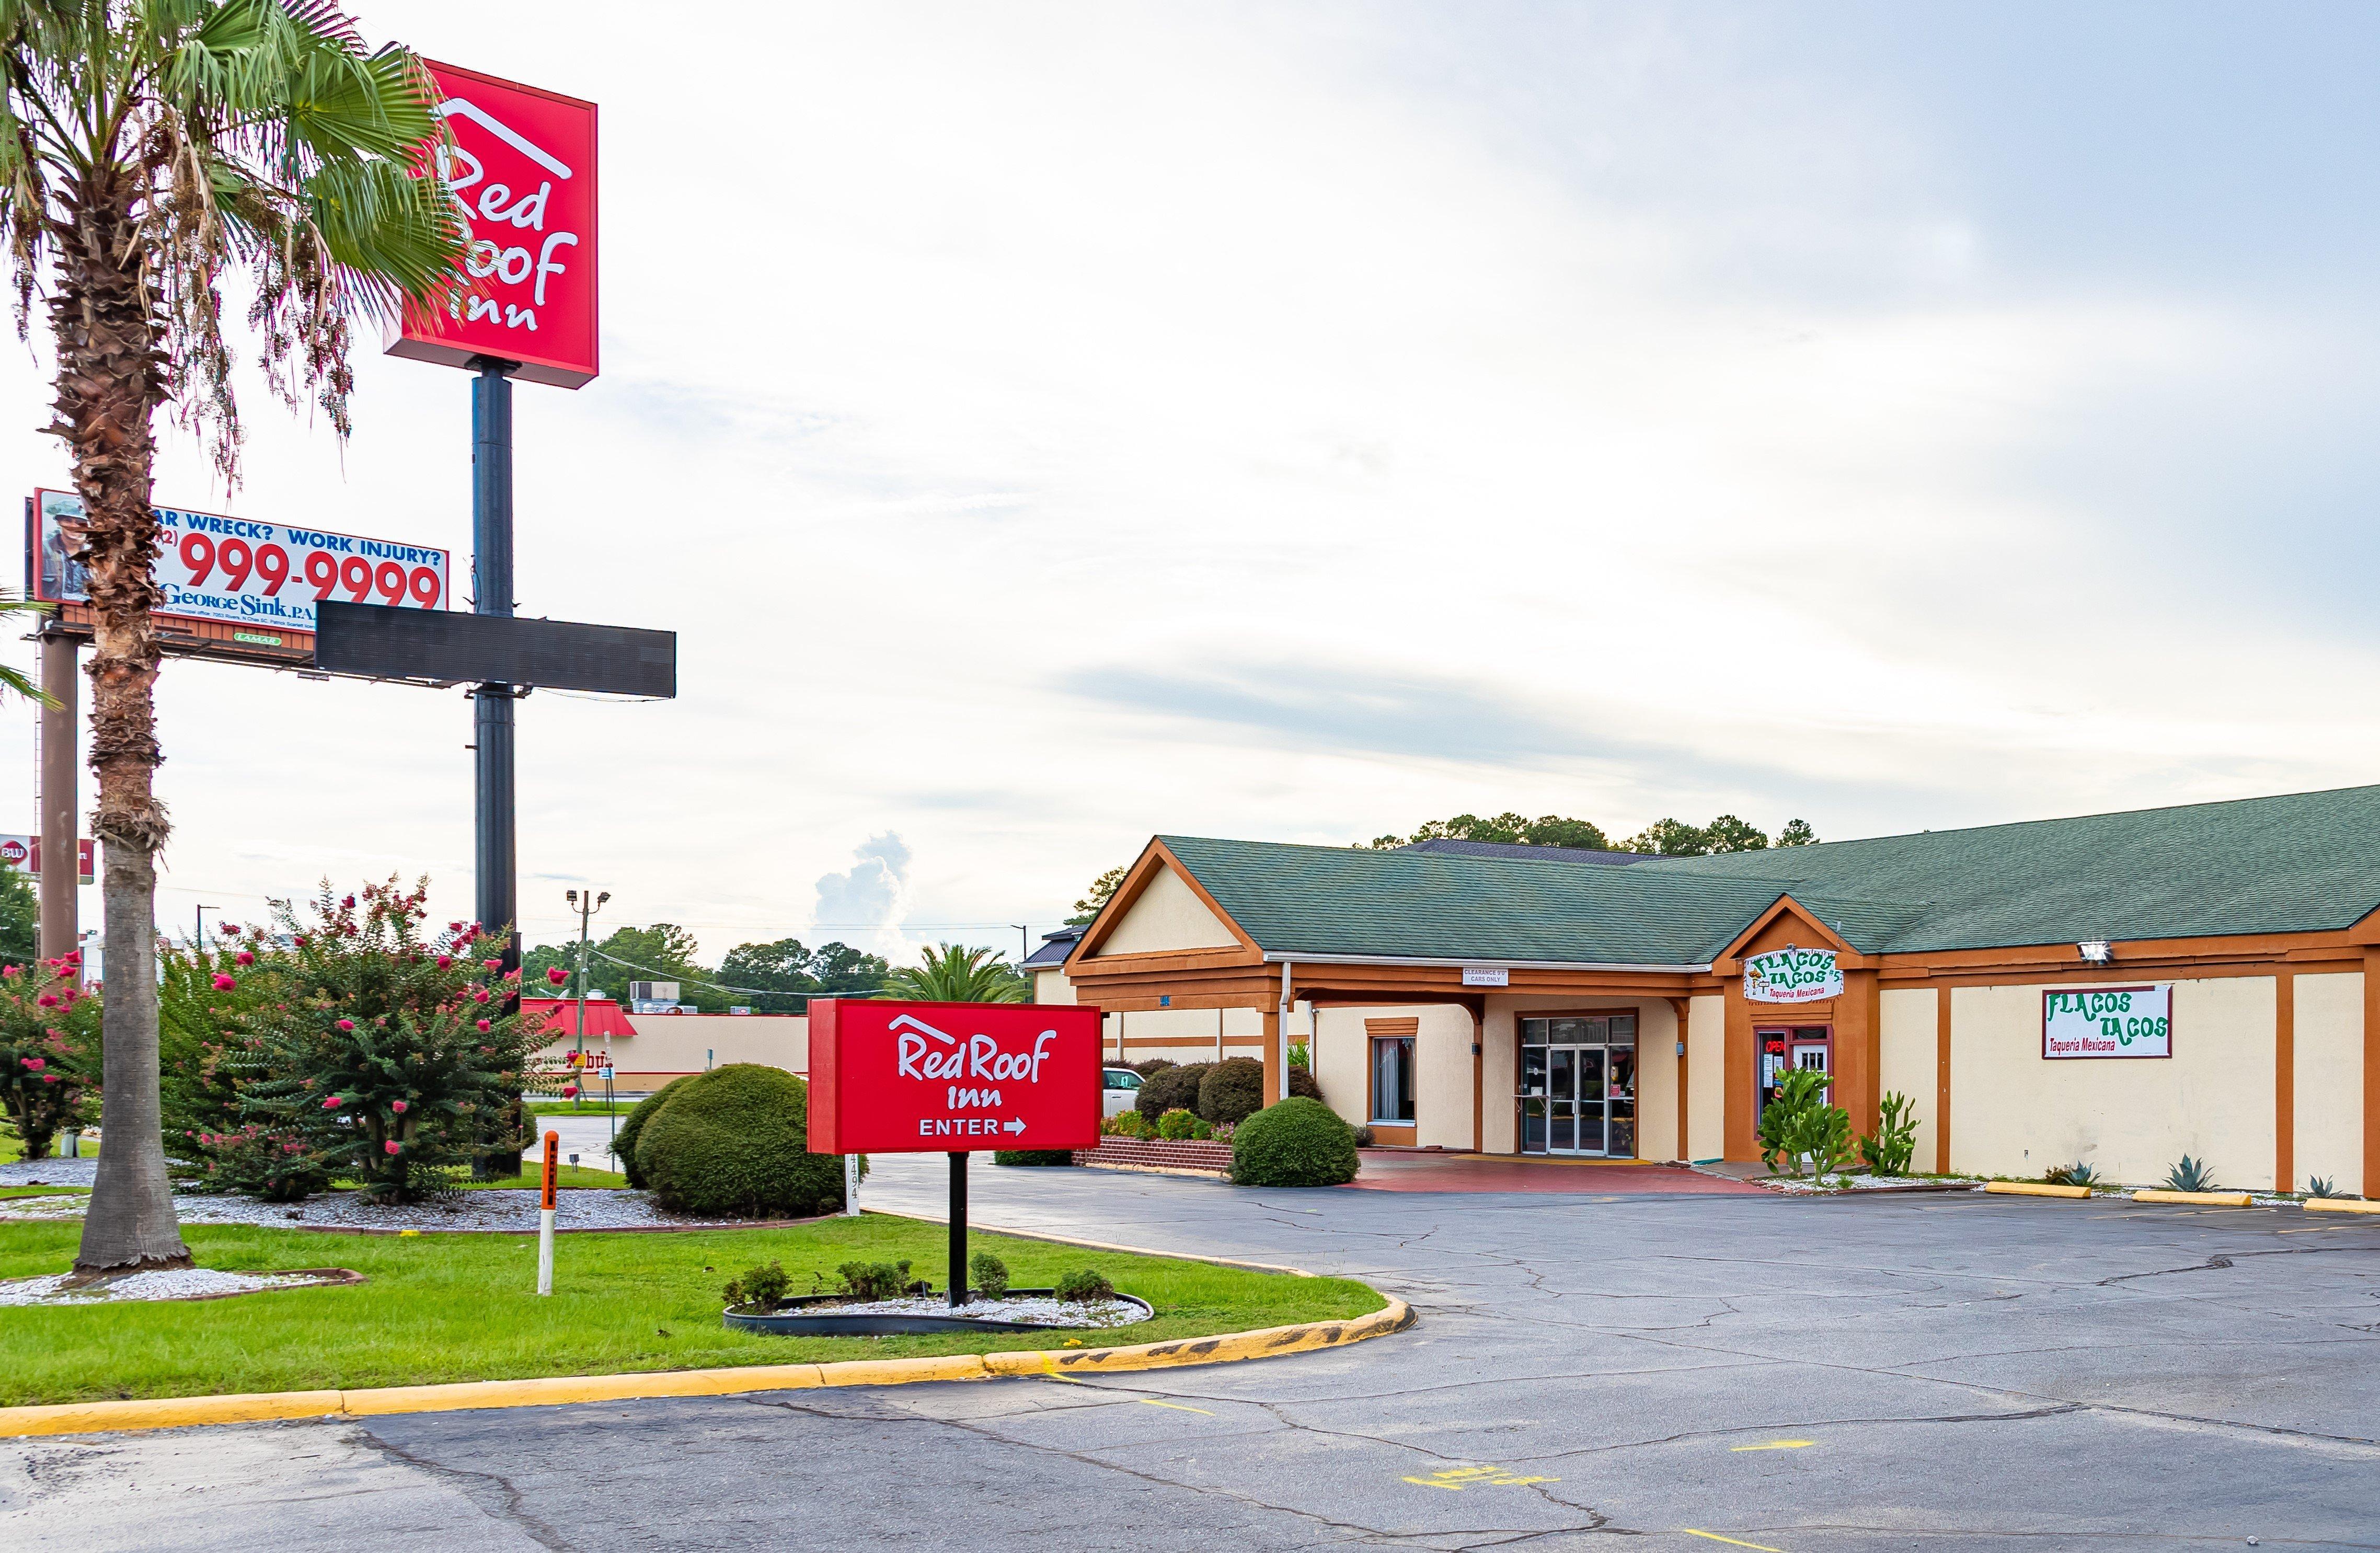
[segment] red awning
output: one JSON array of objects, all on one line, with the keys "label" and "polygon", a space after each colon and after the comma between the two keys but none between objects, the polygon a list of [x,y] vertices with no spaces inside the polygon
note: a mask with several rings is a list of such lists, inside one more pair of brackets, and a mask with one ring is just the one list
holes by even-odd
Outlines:
[{"label": "red awning", "polygon": [[[576,1040],[578,1035],[577,1019],[579,1006],[574,1000],[522,998],[521,1009],[526,1018],[540,1023],[551,1037]],[[586,1042],[589,1045],[605,1045],[614,1039],[631,1038],[637,1034],[625,1013],[614,1000],[590,1001],[586,1004]]]}]

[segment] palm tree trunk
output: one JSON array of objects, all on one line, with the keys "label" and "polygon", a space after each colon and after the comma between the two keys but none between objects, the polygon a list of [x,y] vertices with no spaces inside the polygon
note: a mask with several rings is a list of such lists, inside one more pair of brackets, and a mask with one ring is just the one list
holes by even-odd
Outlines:
[{"label": "palm tree trunk", "polygon": [[154,908],[155,858],[170,829],[152,783],[161,756],[155,735],[152,688],[161,658],[151,612],[160,597],[151,575],[160,539],[152,509],[152,413],[170,388],[158,349],[159,322],[140,284],[129,186],[101,174],[79,189],[76,222],[57,232],[59,290],[50,308],[60,357],[53,431],[68,441],[86,517],[81,544],[94,620],[91,742],[98,795],[92,827],[103,851],[103,1147],[75,1269],[84,1275],[191,1265],[173,1208],[162,1143]]}]

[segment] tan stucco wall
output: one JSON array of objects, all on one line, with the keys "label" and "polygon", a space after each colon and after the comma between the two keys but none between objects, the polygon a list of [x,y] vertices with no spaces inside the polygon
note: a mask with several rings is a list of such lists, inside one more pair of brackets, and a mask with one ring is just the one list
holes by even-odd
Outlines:
[{"label": "tan stucco wall", "polygon": [[[754,1062],[808,1074],[808,1017],[799,1015],[627,1015],[636,1036],[613,1041],[608,1049],[618,1077],[615,1084],[639,1083],[649,1074],[670,1076],[734,1062]],[[547,1055],[566,1055],[576,1039],[567,1037],[546,1047]]]},{"label": "tan stucco wall", "polygon": [[2362,1195],[2367,1189],[2362,1177],[2362,975],[2350,974],[2298,975],[2294,990],[2295,1023],[2293,1105],[2295,1187],[2301,1188],[2311,1177],[2325,1177],[2341,1192]]},{"label": "tan stucco wall", "polygon": [[1239,940],[1172,868],[1160,868],[1099,946],[1096,956],[1233,946]]},{"label": "tan stucco wall", "polygon": [[1367,1121],[1366,1034],[1364,1022],[1366,1017],[1394,1017],[1395,1010],[1328,1008],[1318,1011],[1315,1040],[1316,1076],[1323,1087],[1326,1103],[1351,1125],[1361,1126]]},{"label": "tan stucco wall", "polygon": [[1641,1003],[1638,1043],[1637,1134],[1636,1157],[1650,1161],[1662,1161],[1680,1157],[1678,1141],[1677,1092],[1679,1067],[1676,1051],[1680,1033],[1675,1010],[1666,1000]]},{"label": "tan stucco wall", "polygon": [[[1328,1104],[1343,1118],[1359,1126],[1369,1123],[1368,1020],[1414,1018],[1418,1021],[1415,1058],[1415,1144],[1468,1151],[1473,1146],[1471,1021],[1466,1010],[1452,1004],[1329,1008],[1318,1011],[1318,1077]],[[1304,1027],[1305,1015],[1293,1016],[1293,1035]]]},{"label": "tan stucco wall", "polygon": [[2118,1183],[2159,1183],[2183,1153],[2206,1161],[2216,1183],[2234,1188],[2269,1189],[2273,1186],[2276,982],[2268,977],[2177,981],[2174,986],[2172,1059],[2045,1061],[2041,1056],[2042,986],[1961,988],[1953,991],[1951,1160],[1954,1171],[2034,1176],[2055,1165],[2083,1159]]},{"label": "tan stucco wall", "polygon": [[1034,1001],[1038,1003],[1071,1005],[1078,1001],[1073,984],[1062,969],[1045,969],[1033,972]]},{"label": "tan stucco wall", "polygon": [[1883,990],[1879,995],[1879,1032],[1880,1063],[1878,1097],[1897,1091],[1913,1099],[1918,1124],[1912,1169],[1931,1172],[1936,1160],[1937,1098],[1937,990],[1933,989]]},{"label": "tan stucco wall", "polygon": [[[1128,1063],[1161,1059],[1176,1062],[1205,1062],[1216,1060],[1218,1032],[1232,1033],[1231,1014],[1240,1011],[1198,1008],[1137,1011],[1107,1016],[1111,1055],[1113,1051],[1113,1034],[1119,1026],[1128,1043],[1123,1056]],[[1226,1045],[1222,1055],[1257,1055],[1256,1048],[1236,1049]],[[1160,1047],[1139,1044],[1152,1039],[1164,1042]]]},{"label": "tan stucco wall", "polygon": [[1724,1156],[1725,1109],[1724,1034],[1725,1012],[1723,995],[1712,994],[1692,998],[1689,1012],[1688,1057],[1689,1158],[1695,1160],[1717,1160]]}]

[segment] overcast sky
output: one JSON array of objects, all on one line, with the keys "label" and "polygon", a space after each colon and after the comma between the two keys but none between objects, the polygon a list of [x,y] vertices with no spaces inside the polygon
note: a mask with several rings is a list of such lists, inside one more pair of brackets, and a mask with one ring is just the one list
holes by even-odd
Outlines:
[{"label": "overcast sky", "polygon": [[[2362,783],[2380,775],[2374,718],[2374,208],[2380,11],[2343,6],[1636,4],[709,5],[665,27],[650,6],[420,0],[364,9],[367,34],[602,104],[605,372],[583,391],[516,391],[520,612],[678,631],[681,698],[635,705],[539,693],[520,706],[520,857],[526,932],[558,937],[570,886],[611,890],[604,923],[681,922],[714,954],[751,938],[1016,944],[1157,831],[1342,843],[1464,810],[1579,815],[1621,836],[1663,815],[1809,820],[1828,839]],[[171,662],[159,685],[173,838],[160,918],[400,870],[469,911],[470,704],[446,694]],[[248,484],[226,501],[185,442],[160,467],[161,501],[450,547],[468,569],[468,379],[458,370],[367,357],[346,452],[249,386]],[[20,488],[64,482],[39,368],[19,354],[0,419]],[[0,829],[32,828],[32,712],[18,710],[0,743],[23,777]]]}]

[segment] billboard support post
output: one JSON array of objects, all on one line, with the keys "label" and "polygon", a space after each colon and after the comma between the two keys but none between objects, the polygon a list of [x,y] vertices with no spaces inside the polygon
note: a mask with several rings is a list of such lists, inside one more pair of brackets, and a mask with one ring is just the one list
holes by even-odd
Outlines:
[{"label": "billboard support post", "polygon": [[949,1224],[948,1253],[951,1270],[949,1280],[949,1303],[954,1309],[967,1304],[967,1188],[969,1154],[953,1151],[949,1156]]},{"label": "billboard support post", "polygon": [[46,630],[39,636],[42,687],[55,704],[41,709],[40,820],[39,949],[44,958],[60,958],[79,949],[78,783],[78,645],[72,637]]},{"label": "billboard support post", "polygon": [[[517,967],[515,803],[514,686],[491,681],[476,687],[476,914],[485,928],[512,927],[504,952],[505,971]],[[511,363],[480,357],[473,383],[473,482],[474,586],[473,613],[509,616],[513,612],[513,504]]]}]

